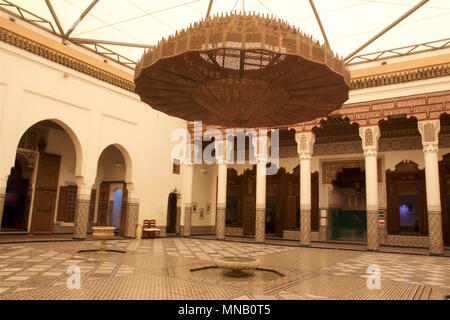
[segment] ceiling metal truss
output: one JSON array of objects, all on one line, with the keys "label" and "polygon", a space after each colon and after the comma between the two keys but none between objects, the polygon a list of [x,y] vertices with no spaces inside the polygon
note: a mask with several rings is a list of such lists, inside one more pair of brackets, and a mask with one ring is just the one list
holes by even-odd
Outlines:
[{"label": "ceiling metal truss", "polygon": [[55,30],[52,22],[33,13],[7,0],[0,0],[0,10],[16,18],[20,19],[52,34],[61,38],[64,44],[67,41],[78,45],[107,59],[113,61],[133,70],[137,62],[122,55],[109,48],[104,46],[107,45],[123,46],[141,48],[148,48],[152,46],[145,45],[107,41],[88,39],[71,38],[70,36],[79,24],[99,1],[100,0],[93,0],[91,3],[74,23],[67,33],[64,32],[60,23],[57,15],[50,1],[51,0],[45,0],[51,14],[57,26]]},{"label": "ceiling metal truss", "polygon": [[[67,32],[64,32],[57,14],[52,5],[51,0],[45,0],[47,6],[53,18],[53,22],[46,19],[8,0],[0,0],[0,11],[5,12],[11,16],[22,20],[61,38],[63,43],[71,42],[93,52],[98,54],[106,59],[113,61],[131,69],[135,68],[137,62],[118,53],[106,46],[121,46],[144,49],[148,49],[154,47],[153,45],[94,39],[75,38],[70,36],[86,16],[87,16],[100,0],[92,0],[89,5],[72,25]],[[422,0],[396,20],[354,51],[344,59],[347,65],[351,65],[397,57],[423,52],[432,51],[446,48],[450,48],[450,39],[446,39],[418,44],[394,49],[390,49],[373,53],[358,55],[357,54],[426,4],[430,0]],[[326,33],[318,12],[314,4],[313,0],[309,0],[314,14],[318,23],[326,45],[330,47]],[[208,6],[205,20],[209,19],[214,0],[210,0]]]},{"label": "ceiling metal truss", "polygon": [[[5,12],[15,17],[23,20],[29,23],[44,29],[51,32],[51,33],[56,34],[56,30],[54,29],[53,25],[50,21],[43,18],[25,9],[6,0],[0,0],[0,10]],[[47,27],[44,26],[47,25]]]},{"label": "ceiling metal truss", "polygon": [[365,54],[359,55],[353,57],[347,61],[347,65],[354,65],[364,63],[384,60],[389,58],[406,56],[408,55],[433,51],[444,49],[450,49],[450,38],[434,41],[417,44],[398,48],[385,50],[372,53]]}]

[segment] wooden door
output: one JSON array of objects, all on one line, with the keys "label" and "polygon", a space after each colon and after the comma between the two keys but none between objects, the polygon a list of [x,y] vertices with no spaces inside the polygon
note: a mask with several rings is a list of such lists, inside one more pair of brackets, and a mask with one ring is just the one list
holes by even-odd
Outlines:
[{"label": "wooden door", "polygon": [[109,206],[110,188],[110,184],[104,182],[100,184],[99,193],[98,213],[98,217],[97,222],[98,226],[107,226],[108,224],[108,212]]},{"label": "wooden door", "polygon": [[121,236],[125,236],[125,234],[127,226],[127,220],[128,200],[128,192],[125,184],[124,183],[123,188],[122,196],[121,213],[120,221],[119,234]]},{"label": "wooden door", "polygon": [[39,163],[37,176],[36,187],[38,189],[51,190],[56,191],[58,187],[59,174],[61,157],[57,155],[46,154],[44,153],[39,155]]},{"label": "wooden door", "polygon": [[56,155],[52,155],[44,153],[40,155],[37,175],[36,186],[31,228],[31,233],[36,234],[52,234],[56,202],[56,197],[58,185],[61,157]]},{"label": "wooden door", "polygon": [[311,230],[314,231],[319,231],[320,225],[320,220],[319,199],[319,176],[318,172],[316,172],[311,174]]},{"label": "wooden door", "polygon": [[68,207],[69,199],[69,190],[67,186],[61,186],[59,192],[59,198],[57,216],[57,221],[61,222],[65,222],[66,212]]},{"label": "wooden door", "polygon": [[297,197],[295,196],[288,196],[286,202],[287,200],[286,220],[286,227],[284,227],[288,230],[291,230],[296,229],[297,225],[297,213],[298,215],[296,208],[297,210]]},{"label": "wooden door", "polygon": [[90,200],[89,215],[89,221],[91,224],[94,220],[95,211],[96,197],[96,189],[92,189],[91,192]]},{"label": "wooden door", "polygon": [[287,206],[287,201],[286,201],[288,194],[288,179],[285,171],[282,167],[278,173],[279,178],[278,181],[278,191],[277,212],[275,230],[275,234],[279,237],[283,237],[283,231],[285,230]]},{"label": "wooden door", "polygon": [[54,213],[55,209],[56,195],[56,191],[42,190],[36,190],[35,197],[33,216],[32,225],[32,234],[52,234]]},{"label": "wooden door", "polygon": [[442,216],[443,238],[444,245],[450,248],[450,154],[448,154],[443,157],[443,160],[439,163],[440,175],[440,188],[441,194]]}]

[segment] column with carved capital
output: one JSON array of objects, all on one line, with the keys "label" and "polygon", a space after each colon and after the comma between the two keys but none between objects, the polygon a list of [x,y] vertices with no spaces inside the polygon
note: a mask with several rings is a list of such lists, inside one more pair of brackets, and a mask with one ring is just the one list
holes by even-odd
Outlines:
[{"label": "column with carved capital", "polygon": [[226,151],[226,147],[227,141],[225,136],[224,139],[216,140],[215,142],[216,158],[218,166],[218,178],[217,195],[216,218],[216,238],[221,240],[225,239],[226,231],[226,210],[227,188],[227,172]]},{"label": "column with carved capital", "polygon": [[296,135],[297,148],[300,160],[300,242],[302,246],[311,246],[311,161],[315,139],[315,135],[311,132],[297,132]]},{"label": "column with carved capital", "polygon": [[184,222],[183,235],[187,237],[191,236],[191,230],[192,208],[192,197],[193,179],[194,163],[189,161],[185,165],[186,184],[185,193],[185,201]]},{"label": "column with carved capital", "polygon": [[8,176],[3,176],[5,177],[0,178],[0,227],[1,229],[3,214],[4,202],[5,200],[6,190],[8,178]]},{"label": "column with carved capital", "polygon": [[89,213],[91,193],[91,189],[92,189],[90,184],[84,184],[83,182],[79,182],[78,185],[76,207],[76,211],[75,216],[74,227],[73,238],[79,240],[85,240],[87,237],[88,226],[89,220]]},{"label": "column with carved capital", "polygon": [[257,164],[256,191],[256,200],[255,233],[255,241],[259,243],[263,243],[265,239],[266,219],[266,178],[268,158],[268,153],[269,139],[266,132],[263,130],[261,130],[258,135],[253,137],[252,140],[253,147]]},{"label": "column with carved capital", "polygon": [[371,251],[379,251],[379,223],[378,200],[378,157],[377,159],[378,151],[378,142],[380,135],[380,131],[378,126],[362,126],[359,131],[362,142],[365,159],[366,198],[367,224],[367,248]]},{"label": "column with carved capital", "polygon": [[427,120],[423,121],[419,121],[418,125],[422,138],[425,166],[426,189],[429,239],[430,254],[435,255],[439,255],[443,254],[443,239],[442,218],[442,214],[440,194],[439,169],[438,164],[438,152],[440,125],[440,120]]}]

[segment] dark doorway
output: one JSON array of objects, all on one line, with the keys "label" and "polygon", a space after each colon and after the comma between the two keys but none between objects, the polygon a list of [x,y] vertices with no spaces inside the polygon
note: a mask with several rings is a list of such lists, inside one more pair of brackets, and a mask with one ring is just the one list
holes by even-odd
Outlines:
[{"label": "dark doorway", "polygon": [[387,226],[388,234],[419,235],[424,235],[428,234],[428,220],[426,207],[425,170],[420,170],[417,164],[411,161],[405,160],[397,164],[394,171],[387,170],[386,174],[387,184]]},{"label": "dark doorway", "polygon": [[177,196],[175,193],[171,193],[168,198],[168,202],[167,225],[167,233],[176,233],[176,228],[177,208]]},{"label": "dark doorway", "polygon": [[3,213],[3,217],[1,223],[2,231],[23,231],[27,229],[28,214],[27,209],[29,209],[29,204],[27,204],[27,193],[29,182],[29,180],[23,178],[23,170],[18,160],[15,165],[12,169],[7,184]]},{"label": "dark doorway", "polygon": [[265,215],[266,220],[265,222],[266,234],[270,235],[275,236],[276,226],[277,205],[277,202],[278,198],[276,197],[266,197],[266,217]]},{"label": "dark doorway", "polygon": [[331,182],[339,199],[339,206],[330,209],[331,240],[349,241],[365,242],[367,235],[367,222],[365,200],[366,196],[365,187],[365,172],[359,167],[354,168],[345,168],[338,172],[335,180]]},{"label": "dark doorway", "polygon": [[440,186],[441,196],[442,214],[443,235],[444,245],[450,248],[450,154],[448,154],[443,157],[443,160],[439,163],[440,177]]}]

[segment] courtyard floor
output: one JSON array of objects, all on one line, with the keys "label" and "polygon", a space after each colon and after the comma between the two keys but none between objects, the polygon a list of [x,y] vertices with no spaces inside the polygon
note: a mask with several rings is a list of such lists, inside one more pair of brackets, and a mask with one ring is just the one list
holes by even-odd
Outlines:
[{"label": "courtyard floor", "polygon": [[[306,300],[313,299],[432,299],[441,300],[450,294],[450,258],[388,253],[376,253],[318,248],[302,248],[289,246],[217,241],[207,239],[166,238],[151,240],[112,240],[107,242],[108,247],[127,250],[127,254],[115,253],[77,253],[81,249],[93,249],[99,246],[99,241],[72,242],[57,242],[0,244],[0,299],[163,299],[178,300],[215,299],[261,300],[296,299]],[[250,256],[260,259],[262,268],[277,271],[285,276],[271,281],[251,282],[244,280],[229,281],[201,277],[190,269],[212,266],[214,258],[221,256]],[[69,266],[78,266],[81,271],[81,286],[80,290],[67,288],[67,279],[71,276],[67,272]],[[381,273],[381,286],[379,290],[367,288],[368,267],[378,267]]]}]

